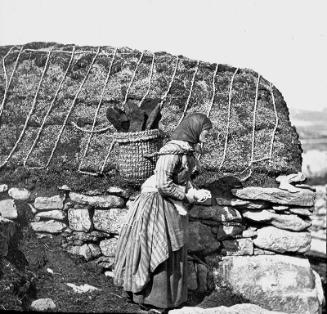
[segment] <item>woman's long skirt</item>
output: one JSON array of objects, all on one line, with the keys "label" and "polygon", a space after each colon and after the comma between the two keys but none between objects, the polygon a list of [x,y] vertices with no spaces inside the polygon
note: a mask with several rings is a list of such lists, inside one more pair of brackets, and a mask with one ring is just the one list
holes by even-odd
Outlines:
[{"label": "woman's long skirt", "polygon": [[133,300],[138,303],[150,305],[161,308],[169,308],[176,307],[183,303],[187,300],[187,284],[186,280],[187,276],[187,253],[185,248],[187,227],[187,216],[183,216],[179,215],[174,205],[168,199],[164,198],[157,192],[141,193],[134,202],[130,209],[126,223],[123,225],[118,242],[115,261],[114,278],[114,283],[123,286],[124,290],[133,293]]}]

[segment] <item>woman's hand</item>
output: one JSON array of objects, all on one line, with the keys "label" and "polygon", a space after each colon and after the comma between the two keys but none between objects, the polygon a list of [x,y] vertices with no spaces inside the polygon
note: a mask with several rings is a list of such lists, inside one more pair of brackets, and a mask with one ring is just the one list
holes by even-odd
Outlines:
[{"label": "woman's hand", "polygon": [[194,197],[194,199],[198,202],[204,202],[208,199],[212,197],[210,191],[205,189],[199,189],[201,190],[196,190]]},{"label": "woman's hand", "polygon": [[211,193],[209,190],[201,189],[197,190],[197,189],[196,189],[193,188],[189,189],[186,195],[187,200],[191,203],[198,202],[204,202],[208,199],[211,198]]}]

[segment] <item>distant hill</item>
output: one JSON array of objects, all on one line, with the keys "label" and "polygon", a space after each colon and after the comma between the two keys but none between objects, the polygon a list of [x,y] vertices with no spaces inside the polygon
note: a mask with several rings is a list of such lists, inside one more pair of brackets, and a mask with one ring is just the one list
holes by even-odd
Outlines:
[{"label": "distant hill", "polygon": [[291,122],[296,128],[299,135],[303,151],[302,158],[303,156],[302,171],[309,180],[310,184],[327,184],[327,108],[321,111],[301,110],[299,109],[289,108]]},{"label": "distant hill", "polygon": [[289,108],[290,114],[290,119],[292,123],[296,128],[301,140],[316,139],[316,140],[321,139],[327,139],[327,107],[321,111],[303,110],[299,109]]}]

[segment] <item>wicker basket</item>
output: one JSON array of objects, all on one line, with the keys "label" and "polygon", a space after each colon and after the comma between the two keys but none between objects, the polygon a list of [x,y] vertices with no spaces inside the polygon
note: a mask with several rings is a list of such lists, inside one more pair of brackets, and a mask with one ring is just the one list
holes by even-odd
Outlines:
[{"label": "wicker basket", "polygon": [[[123,133],[115,133],[115,141],[119,144],[118,167],[120,175],[123,180],[133,184],[142,184],[147,178],[153,174],[153,172],[157,158],[154,153],[158,152],[162,145],[163,136],[160,130],[156,129],[146,130],[146,131]],[[154,154],[154,156],[150,158],[145,156],[153,155]]]}]

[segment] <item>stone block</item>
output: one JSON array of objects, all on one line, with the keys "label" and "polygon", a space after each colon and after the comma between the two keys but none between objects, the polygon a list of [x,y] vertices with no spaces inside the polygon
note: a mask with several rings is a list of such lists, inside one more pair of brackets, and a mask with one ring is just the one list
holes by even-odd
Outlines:
[{"label": "stone block", "polygon": [[125,204],[125,200],[121,197],[114,195],[91,196],[89,196],[72,192],[70,192],[69,195],[71,201],[76,202],[74,203],[89,205],[96,208],[110,208],[123,207]]},{"label": "stone block", "polygon": [[101,241],[99,245],[100,245],[100,248],[103,255],[109,257],[114,257],[116,253],[118,239],[116,238],[109,238],[111,239],[106,239]]},{"label": "stone block", "polygon": [[8,219],[16,219],[18,216],[17,208],[13,199],[3,199],[5,200],[0,200],[0,216],[1,216]]},{"label": "stone block", "polygon": [[39,211],[59,210],[62,210],[64,206],[63,201],[64,203],[64,199],[58,195],[54,195],[56,196],[48,197],[37,197],[34,202],[34,208]]},{"label": "stone block", "polygon": [[13,199],[18,200],[27,200],[29,199],[31,194],[30,191],[24,188],[18,188],[12,187],[14,188],[9,189],[8,193]]},{"label": "stone block", "polygon": [[254,248],[252,239],[248,238],[243,238],[245,239],[239,238],[241,239],[226,240],[222,241],[222,246],[223,246],[222,250],[222,254],[225,255],[253,255],[253,252]]},{"label": "stone block", "polygon": [[218,225],[217,230],[217,239],[221,241],[230,238],[234,238],[242,234],[243,231],[245,227],[241,224],[234,224],[232,225]]},{"label": "stone block", "polygon": [[75,209],[69,209],[68,212],[68,216],[69,226],[72,230],[79,231],[88,232],[91,228],[92,226],[92,222],[90,217],[89,210],[85,208],[81,208],[77,209],[73,208]]},{"label": "stone block", "polygon": [[125,221],[128,211],[127,209],[116,208],[112,208],[108,210],[96,209],[94,213],[93,220],[94,228],[98,230],[103,231],[108,233],[119,234],[122,226]]},{"label": "stone block", "polygon": [[215,237],[211,230],[211,228],[201,223],[201,222],[196,221],[194,222],[190,222],[188,230],[189,234],[188,235],[188,240],[187,247],[190,252],[201,252],[205,254],[210,254],[208,253],[216,251],[219,249],[220,245],[219,241]]},{"label": "stone block", "polygon": [[44,232],[54,234],[60,233],[68,226],[62,222],[51,220],[48,221],[44,221],[32,222],[30,224],[32,228],[35,232]]},{"label": "stone block", "polygon": [[266,210],[260,211],[245,211],[242,213],[243,217],[257,222],[263,222],[268,223],[278,228],[283,229],[295,231],[302,231],[309,228],[311,226],[311,222],[306,221],[302,219],[296,215],[291,214],[287,215],[279,214]]},{"label": "stone block", "polygon": [[267,226],[269,227],[264,227],[257,230],[257,237],[253,241],[255,246],[259,248],[268,250],[280,253],[291,252],[304,253],[309,251],[310,247],[311,240],[311,236],[309,232],[294,232],[277,228],[272,226]]},{"label": "stone block", "polygon": [[35,215],[37,218],[46,219],[63,220],[66,218],[66,213],[64,211],[60,210],[49,210],[51,211],[40,212]]},{"label": "stone block", "polygon": [[257,187],[253,186],[251,187],[247,187],[240,189],[232,189],[232,193],[236,196],[242,199],[255,200],[259,200],[270,201],[268,202],[284,205],[292,205],[305,206],[305,207],[314,205],[315,194],[313,191],[305,189],[301,189],[295,193],[292,193],[288,191],[282,190],[278,188],[271,188]]}]

